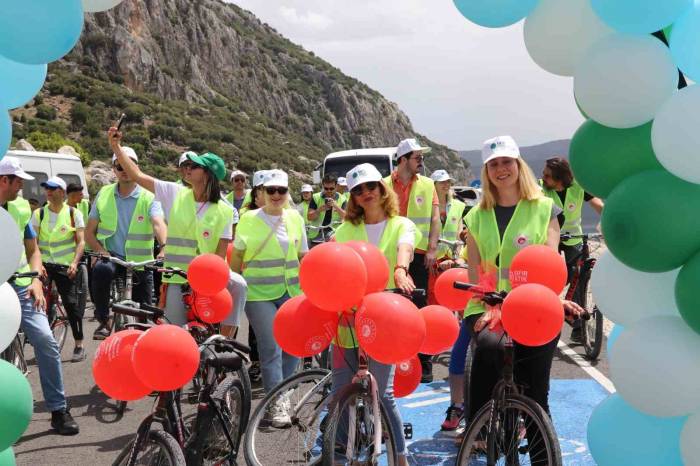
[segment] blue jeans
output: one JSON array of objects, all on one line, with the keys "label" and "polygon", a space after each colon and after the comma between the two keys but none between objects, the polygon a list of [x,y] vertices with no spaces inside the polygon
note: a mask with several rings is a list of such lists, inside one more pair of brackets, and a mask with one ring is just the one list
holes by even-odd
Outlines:
[{"label": "blue jeans", "polygon": [[[394,434],[397,453],[405,456],[407,452],[404,436],[403,423],[395,400],[393,391],[394,365],[384,364],[369,358],[369,370],[376,380],[381,402],[385,409]],[[357,349],[346,349],[332,344],[331,348],[332,360],[332,389],[334,393],[351,383],[358,366]],[[346,425],[348,421],[344,421],[341,425]]]},{"label": "blue jeans", "polygon": [[48,411],[56,411],[66,408],[60,352],[50,328],[46,314],[35,309],[33,297],[29,293],[27,287],[13,287],[19,298],[22,312],[21,328],[34,349],[40,377],[40,382]]},{"label": "blue jeans", "polygon": [[273,330],[273,322],[276,312],[290,297],[286,294],[276,300],[272,301],[248,301],[245,305],[245,311],[249,321],[253,328],[257,339],[257,345],[261,363],[263,386],[266,394],[285,379],[294,374],[299,364],[299,358],[284,352],[274,339]]},{"label": "blue jeans", "polygon": [[[109,304],[112,281],[118,272],[124,277],[125,270],[113,263],[97,260],[92,269],[92,295],[95,306],[95,318],[102,323],[106,322],[109,317]],[[135,271],[133,277],[132,300],[139,303],[152,304],[153,290],[153,274],[149,271]]]},{"label": "blue jeans", "polygon": [[466,322],[468,320],[463,318],[460,328],[459,335],[452,348],[449,365],[449,374],[454,375],[462,375],[465,373],[466,357],[467,352],[471,339],[471,333]]}]

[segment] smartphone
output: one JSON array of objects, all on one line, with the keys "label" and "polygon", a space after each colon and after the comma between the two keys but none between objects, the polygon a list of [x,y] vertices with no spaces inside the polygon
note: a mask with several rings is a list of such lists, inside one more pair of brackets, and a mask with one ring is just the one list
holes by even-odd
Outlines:
[{"label": "smartphone", "polygon": [[327,206],[328,205],[332,202],[332,198],[325,198],[325,202]]},{"label": "smartphone", "polygon": [[119,118],[117,122],[117,131],[120,131],[122,125],[126,117],[126,113],[122,113]]}]

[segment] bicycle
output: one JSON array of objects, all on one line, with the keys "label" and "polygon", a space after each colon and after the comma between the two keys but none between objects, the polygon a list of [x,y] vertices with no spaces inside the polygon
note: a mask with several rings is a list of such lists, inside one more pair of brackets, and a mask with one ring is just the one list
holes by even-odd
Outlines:
[{"label": "bicycle", "polygon": [[[491,400],[478,410],[473,419],[468,425],[461,443],[457,459],[457,466],[481,465],[485,463],[490,466],[499,464],[510,465],[536,464],[554,466],[560,466],[562,462],[561,452],[555,429],[549,416],[539,404],[523,394],[514,379],[514,342],[508,334],[504,332],[505,349],[501,380],[497,383],[492,392]],[[454,287],[458,289],[476,291],[475,296],[481,296],[481,301],[490,306],[497,306],[503,303],[508,292],[483,292],[478,286],[467,283],[455,282]],[[583,319],[590,317],[584,314]]]},{"label": "bicycle", "polygon": [[568,263],[566,267],[574,267],[574,273],[566,294],[565,299],[574,301],[587,311],[592,319],[581,322],[581,337],[586,358],[593,361],[599,357],[602,347],[604,320],[604,316],[595,303],[590,288],[590,278],[597,259],[591,256],[589,240],[594,239],[602,239],[602,234],[583,234],[579,235],[561,234],[561,241],[582,238],[582,250]]},{"label": "bicycle", "polygon": [[[191,425],[185,422],[180,401],[181,390],[158,392],[153,412],[142,421],[133,440],[126,445],[113,464],[131,466],[136,464],[181,465],[223,464],[234,465],[243,429],[242,423],[234,421],[242,419],[242,414],[238,411],[246,401],[241,381],[228,374],[220,381],[220,374],[240,370],[243,365],[244,356],[249,350],[246,346],[216,334],[200,345],[200,373],[204,375],[204,383],[199,393],[199,402],[197,416]],[[145,310],[122,304],[114,304],[114,311],[143,321],[162,322],[164,311],[147,305]],[[151,325],[136,322],[127,325],[131,328],[147,329]],[[154,423],[161,424],[162,430],[152,429]]]},{"label": "bicycle", "polygon": [[460,257],[460,254],[464,245],[463,241],[457,240],[453,241],[442,238],[438,238],[438,244],[444,252],[449,252],[451,258],[455,260]]},{"label": "bicycle", "polygon": [[[46,277],[42,279],[43,290],[46,302],[47,316],[49,320],[49,324],[59,348],[59,353],[63,350],[67,336],[70,324],[60,296],[54,282]],[[48,263],[44,264],[57,270],[62,274],[67,275],[67,271],[68,267],[60,264]]]},{"label": "bicycle", "polygon": [[[0,353],[0,358],[15,366],[25,376],[29,374],[29,371],[23,349],[25,340],[25,336],[21,329],[20,329],[8,347]],[[8,282],[12,283],[21,278],[35,278],[39,276],[39,272],[27,272],[25,273],[15,273],[8,278]]]},{"label": "bicycle", "polygon": [[330,224],[325,226],[318,226],[310,224],[306,225],[307,235],[314,230],[320,233],[314,238],[309,240],[310,248],[312,248],[316,246],[330,241],[336,229],[341,223],[337,222],[334,222]]}]

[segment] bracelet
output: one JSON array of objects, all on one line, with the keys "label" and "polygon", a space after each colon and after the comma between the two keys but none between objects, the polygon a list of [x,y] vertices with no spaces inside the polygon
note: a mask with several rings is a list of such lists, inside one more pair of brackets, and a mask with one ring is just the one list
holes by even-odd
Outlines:
[{"label": "bracelet", "polygon": [[394,268],[394,272],[399,269],[401,269],[405,271],[407,276],[408,274],[409,276],[409,270],[408,266],[402,265],[396,265]]}]

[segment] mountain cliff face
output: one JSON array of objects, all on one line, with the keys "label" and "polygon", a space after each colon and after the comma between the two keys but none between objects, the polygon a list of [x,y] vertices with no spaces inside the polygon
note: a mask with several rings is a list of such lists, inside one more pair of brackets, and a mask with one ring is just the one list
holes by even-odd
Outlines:
[{"label": "mountain cliff face", "polygon": [[[110,12],[87,16],[83,37],[70,59],[84,63],[92,61],[98,69],[122,77],[125,85],[135,90],[153,93],[166,99],[183,99],[193,104],[218,98],[232,98],[276,121],[283,122],[319,140],[329,151],[349,148],[394,145],[401,139],[414,134],[409,119],[397,106],[363,84],[344,75],[327,63],[288,41],[270,27],[260,22],[253,14],[233,5],[214,0],[127,0]],[[434,145],[441,163],[447,163],[459,170],[461,163],[450,149]]]}]

